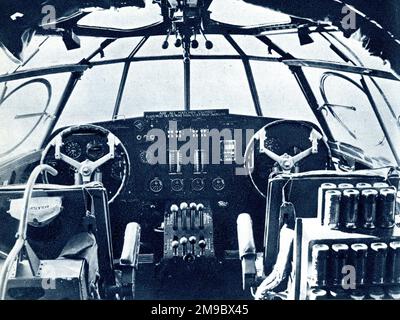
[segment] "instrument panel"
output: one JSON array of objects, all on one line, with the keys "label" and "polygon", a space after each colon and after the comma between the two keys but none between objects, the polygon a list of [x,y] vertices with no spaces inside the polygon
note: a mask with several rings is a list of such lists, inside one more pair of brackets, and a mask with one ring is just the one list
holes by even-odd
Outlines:
[{"label": "instrument panel", "polygon": [[113,132],[127,147],[132,164],[131,176],[127,188],[127,193],[140,200],[199,198],[223,198],[237,191],[243,192],[244,184],[248,183],[243,170],[244,156],[247,143],[259,128],[275,119],[236,115],[230,115],[228,110],[204,110],[196,111],[154,112],[145,113],[143,117],[131,119],[110,121],[96,124]]}]

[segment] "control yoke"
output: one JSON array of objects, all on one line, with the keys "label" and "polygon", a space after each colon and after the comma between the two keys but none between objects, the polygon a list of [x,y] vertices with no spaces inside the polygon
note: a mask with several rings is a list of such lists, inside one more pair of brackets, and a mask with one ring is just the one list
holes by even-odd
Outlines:
[{"label": "control yoke", "polygon": [[261,133],[259,134],[260,144],[260,153],[263,153],[276,162],[277,162],[284,172],[288,172],[299,162],[310,155],[318,153],[318,141],[323,137],[317,130],[313,129],[310,133],[309,139],[311,143],[311,147],[293,156],[287,154],[279,155],[270,150],[265,146],[265,142],[267,138],[266,135],[265,130],[261,130]]}]

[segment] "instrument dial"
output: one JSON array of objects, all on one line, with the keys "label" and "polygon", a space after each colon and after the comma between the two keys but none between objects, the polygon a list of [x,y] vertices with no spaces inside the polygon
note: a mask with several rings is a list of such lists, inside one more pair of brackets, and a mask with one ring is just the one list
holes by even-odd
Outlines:
[{"label": "instrument dial", "polygon": [[157,178],[152,179],[149,184],[149,187],[152,192],[157,193],[161,192],[163,188],[163,184],[161,180],[160,179],[156,177]]},{"label": "instrument dial", "polygon": [[78,159],[81,155],[82,153],[82,149],[79,143],[74,141],[68,141],[70,142],[66,142],[64,146],[65,154],[69,157],[74,159]]},{"label": "instrument dial", "polygon": [[126,172],[126,163],[125,159],[121,158],[122,159],[118,159],[112,163],[111,168],[111,177],[116,180],[118,181],[122,181],[124,176]]},{"label": "instrument dial", "polygon": [[90,142],[89,142],[86,147],[86,152],[90,160],[94,161],[100,159],[105,153],[106,152],[104,144],[98,141],[94,140]]},{"label": "instrument dial", "polygon": [[144,164],[148,164],[147,152],[146,150],[142,150],[139,154],[140,161]]},{"label": "instrument dial", "polygon": [[193,179],[191,184],[193,192],[194,191],[199,191],[203,190],[205,186],[204,179],[200,178],[197,178]]},{"label": "instrument dial", "polygon": [[177,192],[178,192],[182,191],[184,187],[184,183],[183,179],[171,179],[171,190]]},{"label": "instrument dial", "polygon": [[218,177],[214,179],[213,178],[212,184],[212,188],[216,191],[222,191],[225,187],[225,182],[223,178],[219,177]]}]

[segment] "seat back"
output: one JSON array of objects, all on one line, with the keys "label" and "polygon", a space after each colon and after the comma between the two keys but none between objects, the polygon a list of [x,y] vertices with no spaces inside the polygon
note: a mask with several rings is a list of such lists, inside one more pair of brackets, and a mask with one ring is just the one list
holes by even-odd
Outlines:
[{"label": "seat back", "polygon": [[[99,185],[94,184],[82,186],[72,186],[36,185],[31,197],[62,197],[62,209],[58,216],[48,224],[43,226],[37,227],[30,225],[27,231],[27,240],[39,259],[44,260],[56,259],[61,254],[63,249],[69,240],[80,233],[90,231],[95,235],[98,248],[98,255],[99,271],[101,276],[108,285],[113,285],[115,281],[113,274],[113,257],[107,195],[105,189]],[[13,217],[8,213],[12,199],[19,199],[23,197],[24,185],[10,186],[0,187],[0,251],[8,253],[14,244],[19,221]]]}]

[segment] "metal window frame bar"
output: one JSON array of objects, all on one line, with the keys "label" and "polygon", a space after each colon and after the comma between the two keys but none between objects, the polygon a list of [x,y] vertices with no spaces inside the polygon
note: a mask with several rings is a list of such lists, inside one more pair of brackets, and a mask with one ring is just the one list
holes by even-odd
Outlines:
[{"label": "metal window frame bar", "polygon": [[[303,59],[285,59],[273,57],[267,57],[248,55],[247,58],[251,61],[278,62],[290,66],[302,68],[303,67],[317,68],[363,75],[369,74],[369,76],[396,81],[400,81],[393,73],[386,71],[361,67],[356,67],[338,63]],[[36,68],[25,70],[21,70],[8,74],[0,75],[0,83],[10,81],[18,80],[31,77],[42,76],[64,73],[83,72],[92,67],[121,63],[125,63],[129,60],[126,58],[118,58],[98,61],[94,61],[89,64],[85,63],[58,65],[40,68]],[[153,56],[133,57],[128,61],[132,62],[161,61],[166,60],[181,60],[183,55],[166,55],[164,56]],[[237,55],[192,55],[191,60],[241,60],[242,58]]]},{"label": "metal window frame bar", "polygon": [[129,55],[126,62],[124,64],[124,68],[122,73],[119,87],[113,112],[112,117],[112,119],[114,119],[118,116],[122,99],[127,79],[130,68],[131,63],[132,63],[131,59],[135,57],[135,56],[140,50],[146,42],[149,37],[147,36],[146,36],[142,38]]},{"label": "metal window frame bar", "polygon": [[257,116],[263,116],[263,114],[259,97],[256,84],[249,59],[245,52],[244,52],[235,40],[228,34],[224,35],[225,38],[238,53],[242,61],[245,71],[247,79],[253,102]]}]

